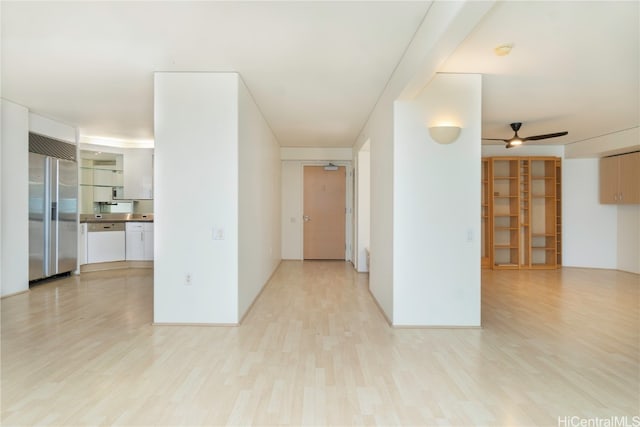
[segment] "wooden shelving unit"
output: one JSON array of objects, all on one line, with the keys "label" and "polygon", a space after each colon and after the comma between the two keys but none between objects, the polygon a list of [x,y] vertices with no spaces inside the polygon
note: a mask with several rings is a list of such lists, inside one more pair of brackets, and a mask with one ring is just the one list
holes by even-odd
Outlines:
[{"label": "wooden shelving unit", "polygon": [[484,159],[482,161],[481,176],[481,268],[489,268],[491,265],[490,261],[491,257],[491,234],[489,229],[490,219],[490,203],[489,196],[491,193],[491,184],[489,180],[490,174],[490,164],[488,160]]},{"label": "wooden shelving unit", "polygon": [[519,191],[520,187],[519,160],[515,158],[492,158],[491,163],[492,176],[490,180],[492,184],[491,206],[489,210],[493,213],[491,217],[492,243],[492,268],[515,269],[519,268],[520,260],[520,241],[519,212],[520,204]]},{"label": "wooden shelving unit", "polygon": [[561,184],[562,180],[561,162],[558,157],[555,161],[555,165],[556,193],[555,191],[556,199],[556,263],[558,267],[562,265],[562,223],[561,219],[562,215],[561,197],[562,193],[562,188]]},{"label": "wooden shelving unit", "polygon": [[[496,269],[541,269],[556,268],[561,265],[561,165],[559,157],[494,157],[483,159],[483,178],[482,182],[483,198],[482,216],[483,234],[482,238],[483,252],[482,263]],[[486,208],[485,206],[485,192],[491,193]],[[485,260],[488,252],[490,259]]]}]

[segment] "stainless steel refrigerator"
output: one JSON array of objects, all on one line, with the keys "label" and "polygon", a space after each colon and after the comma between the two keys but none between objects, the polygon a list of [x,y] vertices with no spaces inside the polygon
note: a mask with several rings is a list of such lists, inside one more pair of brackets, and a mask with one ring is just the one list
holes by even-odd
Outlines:
[{"label": "stainless steel refrigerator", "polygon": [[77,268],[78,222],[78,170],[76,160],[76,146],[30,132],[29,139],[29,282],[73,271]]}]

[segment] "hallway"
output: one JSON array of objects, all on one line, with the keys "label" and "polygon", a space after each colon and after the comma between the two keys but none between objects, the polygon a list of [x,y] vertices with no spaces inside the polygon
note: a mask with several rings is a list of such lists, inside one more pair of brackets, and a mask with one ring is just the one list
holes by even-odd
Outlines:
[{"label": "hallway", "polygon": [[239,327],[152,326],[153,270],[124,270],[88,273],[33,287],[31,292],[2,300],[2,425],[42,424],[73,425],[106,424],[129,425],[506,425],[557,425],[558,416],[601,417],[638,415],[640,334],[638,275],[606,270],[570,269],[539,271],[483,271],[483,329],[391,329],[368,292],[366,275],[355,273],[349,263],[283,261]]}]

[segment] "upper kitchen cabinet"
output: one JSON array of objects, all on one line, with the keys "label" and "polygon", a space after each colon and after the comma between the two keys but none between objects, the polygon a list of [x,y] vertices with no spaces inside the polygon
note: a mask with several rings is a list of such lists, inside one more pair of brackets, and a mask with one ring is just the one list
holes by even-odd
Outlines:
[{"label": "upper kitchen cabinet", "polygon": [[123,187],[123,156],[119,154],[81,150],[80,155],[80,178],[79,180],[82,204],[81,209],[81,213],[89,213],[93,212],[93,202],[110,202],[115,198],[122,195]]},{"label": "upper kitchen cabinet", "polygon": [[640,204],[640,152],[636,152],[626,154],[600,158],[600,203],[605,204]]},{"label": "upper kitchen cabinet", "polygon": [[130,200],[140,200],[153,199],[153,149],[139,149],[126,149],[124,152],[124,186],[123,199]]}]

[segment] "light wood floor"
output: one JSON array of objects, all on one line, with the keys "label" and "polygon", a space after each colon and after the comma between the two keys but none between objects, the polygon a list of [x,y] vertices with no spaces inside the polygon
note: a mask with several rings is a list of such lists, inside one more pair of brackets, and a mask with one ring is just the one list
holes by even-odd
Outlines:
[{"label": "light wood floor", "polygon": [[311,425],[558,425],[558,416],[601,417],[640,415],[639,276],[621,272],[579,269],[483,272],[483,329],[396,329],[388,327],[367,290],[367,275],[359,275],[343,262],[289,262],[284,261],[240,327],[152,326],[152,270],[128,270],[88,273],[35,287],[30,293],[2,299],[1,381],[3,425]]}]

